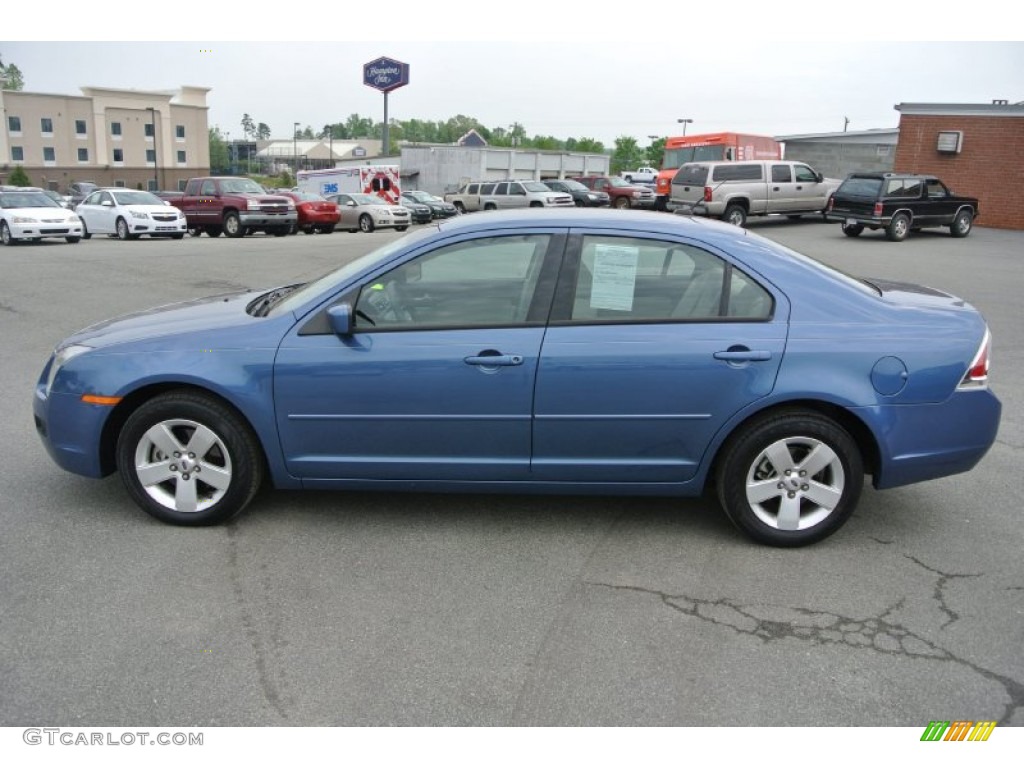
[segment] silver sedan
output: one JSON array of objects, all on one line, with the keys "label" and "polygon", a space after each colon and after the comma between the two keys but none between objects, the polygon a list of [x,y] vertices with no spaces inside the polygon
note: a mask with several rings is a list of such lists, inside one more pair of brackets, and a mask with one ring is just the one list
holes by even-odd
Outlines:
[{"label": "silver sedan", "polygon": [[397,231],[405,231],[411,223],[411,215],[408,209],[400,205],[391,204],[376,195],[365,193],[345,193],[328,196],[327,199],[339,205],[341,216],[338,227],[353,232],[360,230],[364,232],[371,232],[378,228],[393,228]]}]

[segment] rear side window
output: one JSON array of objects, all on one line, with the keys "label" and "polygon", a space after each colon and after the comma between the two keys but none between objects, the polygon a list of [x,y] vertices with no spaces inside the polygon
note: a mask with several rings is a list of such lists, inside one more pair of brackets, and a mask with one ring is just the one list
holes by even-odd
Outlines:
[{"label": "rear side window", "polygon": [[735,165],[721,165],[715,167],[712,176],[713,181],[736,181],[759,180],[763,179],[763,167],[759,164],[739,164]]},{"label": "rear side window", "polygon": [[920,197],[923,189],[922,182],[918,179],[891,179],[887,182],[886,189],[886,195],[892,197],[916,198]]},{"label": "rear side window", "polygon": [[793,181],[790,166],[786,165],[772,165],[772,181],[780,183],[789,182]]},{"label": "rear side window", "polygon": [[673,180],[674,184],[699,186],[703,186],[706,182],[708,174],[708,167],[704,165],[683,165],[677,172]]},{"label": "rear side window", "polygon": [[492,184],[482,184],[480,188],[480,194],[485,195],[489,195],[494,194],[495,184],[491,183]]},{"label": "rear side window", "polygon": [[877,198],[882,188],[882,180],[877,178],[848,178],[841,183],[836,193],[837,196],[841,196],[871,198]]}]

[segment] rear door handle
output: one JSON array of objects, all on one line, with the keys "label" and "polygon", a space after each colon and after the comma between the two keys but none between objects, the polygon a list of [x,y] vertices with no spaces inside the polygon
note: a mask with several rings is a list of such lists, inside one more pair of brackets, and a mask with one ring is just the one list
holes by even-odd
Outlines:
[{"label": "rear door handle", "polygon": [[766,350],[730,349],[725,351],[719,351],[712,354],[715,359],[732,362],[769,361],[772,356],[771,352]]},{"label": "rear door handle", "polygon": [[507,366],[517,366],[523,364],[523,357],[519,355],[489,354],[482,353],[481,355],[464,357],[464,362],[469,365],[486,367]]}]

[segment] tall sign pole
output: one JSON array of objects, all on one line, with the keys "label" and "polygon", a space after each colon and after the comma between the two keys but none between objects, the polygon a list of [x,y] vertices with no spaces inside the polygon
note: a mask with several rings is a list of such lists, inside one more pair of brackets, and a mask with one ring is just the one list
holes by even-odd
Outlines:
[{"label": "tall sign pole", "polygon": [[382,92],[384,97],[384,110],[382,154],[389,154],[389,138],[388,93],[409,83],[409,65],[386,57],[381,57],[364,65],[363,70],[363,84]]}]

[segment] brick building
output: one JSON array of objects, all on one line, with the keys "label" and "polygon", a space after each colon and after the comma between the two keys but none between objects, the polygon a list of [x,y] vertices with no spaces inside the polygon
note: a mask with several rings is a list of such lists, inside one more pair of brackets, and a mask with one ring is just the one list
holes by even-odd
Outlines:
[{"label": "brick building", "polygon": [[901,103],[894,107],[900,113],[899,136],[894,163],[895,171],[935,174],[957,193],[979,198],[980,215],[976,223],[980,226],[1009,229],[1024,229],[1024,208],[1019,200],[1024,184],[1024,103],[995,102],[991,104],[957,104]]}]

